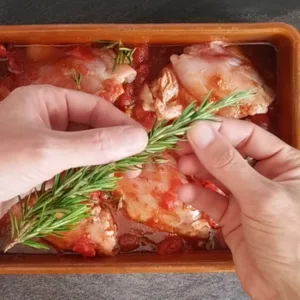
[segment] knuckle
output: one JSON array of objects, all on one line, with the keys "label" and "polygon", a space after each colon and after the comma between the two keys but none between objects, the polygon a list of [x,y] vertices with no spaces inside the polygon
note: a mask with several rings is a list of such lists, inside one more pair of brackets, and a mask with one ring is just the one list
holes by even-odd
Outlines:
[{"label": "knuckle", "polygon": [[213,167],[217,169],[231,169],[235,168],[236,164],[235,162],[236,160],[236,150],[233,148],[229,148],[223,150],[219,149],[214,153],[212,155]]}]

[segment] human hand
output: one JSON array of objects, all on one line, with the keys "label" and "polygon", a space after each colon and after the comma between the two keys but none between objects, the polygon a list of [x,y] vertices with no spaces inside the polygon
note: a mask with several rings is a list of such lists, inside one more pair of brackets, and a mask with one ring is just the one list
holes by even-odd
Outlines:
[{"label": "human hand", "polygon": [[[204,211],[220,224],[226,242],[232,252],[237,274],[245,291],[254,299],[300,299],[300,293],[300,156],[300,152],[286,144],[275,136],[250,122],[235,120],[226,120],[222,122],[198,122],[188,133],[189,144],[182,145],[179,167],[184,174],[197,176],[202,179],[210,179],[225,191],[229,197],[223,196],[210,190],[191,184],[184,185],[178,190],[180,200],[191,204],[195,207]],[[242,158],[248,156],[258,160],[253,168]]]},{"label": "human hand", "polygon": [[114,161],[139,153],[146,147],[148,139],[146,132],[140,125],[120,111],[108,102],[98,97],[80,92],[63,89],[47,85],[23,87],[16,89],[4,100],[0,104],[0,202],[7,200],[20,194],[26,193],[36,186],[50,179],[57,174],[67,169],[82,166],[105,164]]}]

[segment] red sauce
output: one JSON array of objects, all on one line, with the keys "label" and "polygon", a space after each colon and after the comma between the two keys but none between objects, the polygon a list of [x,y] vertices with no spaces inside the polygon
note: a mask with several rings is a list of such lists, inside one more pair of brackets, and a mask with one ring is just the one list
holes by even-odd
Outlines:
[{"label": "red sauce", "polygon": [[140,237],[136,235],[130,234],[124,234],[120,236],[118,241],[120,248],[120,250],[124,252],[128,252],[132,251],[136,249],[140,246]]},{"label": "red sauce", "polygon": [[0,58],[6,58],[8,54],[6,47],[4,45],[0,44]]},{"label": "red sauce", "polygon": [[72,250],[84,256],[85,257],[93,257],[96,255],[95,246],[95,245],[86,239],[81,239],[83,240],[78,241],[75,245]]},{"label": "red sauce", "polygon": [[160,243],[159,244],[157,249],[157,253],[160,255],[168,255],[176,253],[182,252],[184,244],[182,238],[181,238],[178,236],[172,236],[168,237]]},{"label": "red sauce", "polygon": [[92,47],[88,45],[89,46],[80,46],[72,47],[66,54],[71,56],[74,57],[84,60],[89,60],[93,59]]}]

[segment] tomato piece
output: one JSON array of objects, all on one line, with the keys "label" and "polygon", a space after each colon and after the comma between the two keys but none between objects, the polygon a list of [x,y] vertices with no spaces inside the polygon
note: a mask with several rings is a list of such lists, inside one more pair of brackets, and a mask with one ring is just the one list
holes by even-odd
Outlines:
[{"label": "tomato piece", "polygon": [[13,50],[9,53],[8,58],[8,69],[11,73],[15,74],[19,74],[23,72],[24,68],[23,62],[24,60],[23,55],[15,50]]},{"label": "tomato piece", "polygon": [[6,48],[3,44],[0,44],[0,58],[6,58],[8,56],[8,52]]},{"label": "tomato piece", "polygon": [[98,93],[98,95],[108,101],[112,102],[112,103],[116,101],[116,100],[120,95],[124,93],[124,90],[122,84],[120,84],[117,80],[113,79],[108,79],[103,82],[103,90]]},{"label": "tomato piece", "polygon": [[133,54],[133,61],[135,65],[138,65],[143,62],[147,60],[148,60],[149,54],[149,48],[147,44],[142,44],[135,47],[135,50]]},{"label": "tomato piece", "polygon": [[140,237],[136,236],[138,235],[126,234],[124,234],[120,236],[118,242],[121,249],[121,251],[128,252],[132,251],[138,248],[140,244]]},{"label": "tomato piece", "polygon": [[134,88],[132,83],[127,83],[129,84],[124,84],[124,93],[118,97],[118,98],[116,101],[116,106],[117,106],[121,109],[125,109],[126,107],[134,104],[136,100],[134,96]]},{"label": "tomato piece", "polygon": [[142,63],[136,68],[136,72],[137,72],[136,78],[134,82],[137,88],[140,88],[146,80],[150,72],[150,68],[148,64],[146,63]]},{"label": "tomato piece", "polygon": [[176,236],[171,236],[167,238],[158,244],[157,253],[160,255],[168,255],[170,254],[182,252],[184,244],[182,239],[180,237]]},{"label": "tomato piece", "polygon": [[91,60],[94,58],[91,46],[77,46],[72,48],[66,52],[66,54],[74,57],[77,58],[85,60]]},{"label": "tomato piece", "polygon": [[163,194],[161,200],[161,207],[167,210],[171,210],[177,207],[178,206],[177,195],[177,194],[172,191],[168,191]]},{"label": "tomato piece", "polygon": [[134,104],[135,103],[135,99],[131,96],[126,93],[123,94],[118,98],[116,102],[116,106],[117,106],[122,109],[126,108],[126,107]]},{"label": "tomato piece", "polygon": [[96,200],[105,199],[106,197],[104,192],[102,191],[94,191],[96,192],[92,192],[90,196],[91,201],[92,200]]},{"label": "tomato piece", "polygon": [[133,116],[140,124],[146,128],[146,130],[151,130],[155,121],[155,113],[153,112],[143,110],[142,106],[139,102],[134,108],[133,112]]},{"label": "tomato piece", "polygon": [[84,256],[85,257],[93,257],[96,255],[95,246],[94,244],[87,240],[83,239],[76,243],[72,250]]}]

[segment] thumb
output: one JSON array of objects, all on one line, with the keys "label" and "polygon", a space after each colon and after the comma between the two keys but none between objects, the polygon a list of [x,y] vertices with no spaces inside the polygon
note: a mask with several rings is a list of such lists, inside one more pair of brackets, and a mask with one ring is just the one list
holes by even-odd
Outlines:
[{"label": "thumb", "polygon": [[264,191],[264,189],[267,179],[255,171],[232,145],[228,140],[224,138],[211,122],[202,121],[195,124],[195,125],[187,134],[189,142],[198,158],[206,170],[224,185],[234,195],[237,200],[242,199],[245,201],[251,195],[257,194],[260,191]]},{"label": "thumb", "polygon": [[73,132],[66,132],[50,131],[52,136],[47,151],[51,153],[46,160],[49,168],[54,169],[53,172],[58,173],[64,170],[75,167],[95,165],[105,164],[125,158],[139,153],[144,150],[148,142],[148,137],[146,132],[142,127],[136,126],[116,126],[105,128],[88,130]]}]

